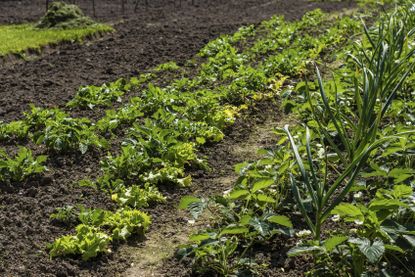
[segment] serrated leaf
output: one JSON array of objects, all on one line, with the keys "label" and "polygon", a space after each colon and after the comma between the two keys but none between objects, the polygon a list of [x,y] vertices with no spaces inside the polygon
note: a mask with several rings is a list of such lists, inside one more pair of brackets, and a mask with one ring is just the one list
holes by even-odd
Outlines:
[{"label": "serrated leaf", "polygon": [[392,209],[396,209],[400,207],[407,207],[407,204],[396,199],[376,199],[371,202],[369,206],[369,209],[373,211],[385,210]]},{"label": "serrated leaf", "polygon": [[232,191],[229,195],[229,198],[234,200],[240,198],[249,194],[249,191],[247,190],[234,190],[236,191]]},{"label": "serrated leaf", "polygon": [[267,220],[272,223],[278,224],[292,229],[293,225],[290,219],[286,216],[278,215],[273,215],[275,216],[268,217]]},{"label": "serrated leaf", "polygon": [[414,175],[415,171],[415,170],[406,168],[395,168],[391,170],[388,175],[393,178],[395,179],[395,183],[399,183],[404,181],[409,178],[410,178]]},{"label": "serrated leaf", "polygon": [[84,144],[80,143],[82,144],[79,144],[79,151],[82,153],[80,154],[85,154],[88,150],[88,145]]},{"label": "serrated leaf", "polygon": [[321,251],[322,249],[321,247],[317,246],[295,246],[288,251],[287,254],[288,257],[294,257],[300,255],[309,253],[313,253],[317,251]]},{"label": "serrated leaf", "polygon": [[353,205],[354,204],[346,203],[342,203],[338,205],[331,211],[331,214],[336,215],[336,214],[343,218],[344,220],[348,222],[352,222],[356,220],[363,221],[364,221],[364,216],[360,209]]},{"label": "serrated leaf", "polygon": [[257,218],[252,218],[249,223],[261,236],[267,236],[270,232],[270,225],[265,222]]},{"label": "serrated leaf", "polygon": [[257,200],[259,200],[261,202],[271,203],[275,203],[275,200],[271,197],[264,194],[258,194],[257,196]]},{"label": "serrated leaf", "polygon": [[393,196],[398,199],[411,197],[413,193],[413,191],[411,187],[406,185],[395,185],[393,188]]},{"label": "serrated leaf", "polygon": [[199,234],[191,235],[189,238],[190,241],[195,242],[200,242],[208,239],[212,237],[211,236],[209,233],[202,233],[204,234]]},{"label": "serrated leaf", "polygon": [[184,196],[180,201],[179,205],[179,209],[187,209],[191,204],[201,202],[201,199],[198,198],[193,196]]},{"label": "serrated leaf", "polygon": [[323,246],[325,247],[326,251],[330,253],[336,247],[342,243],[346,241],[347,241],[348,237],[344,236],[334,236],[324,241]]},{"label": "serrated leaf", "polygon": [[234,225],[236,226],[229,226],[225,228],[220,232],[219,237],[222,237],[224,235],[232,235],[248,233],[249,231],[250,230],[246,227],[240,226]]},{"label": "serrated leaf", "polygon": [[274,180],[272,179],[266,179],[264,180],[260,180],[262,181],[255,182],[252,188],[252,192],[254,193],[259,190],[261,190],[270,186],[274,184]]}]

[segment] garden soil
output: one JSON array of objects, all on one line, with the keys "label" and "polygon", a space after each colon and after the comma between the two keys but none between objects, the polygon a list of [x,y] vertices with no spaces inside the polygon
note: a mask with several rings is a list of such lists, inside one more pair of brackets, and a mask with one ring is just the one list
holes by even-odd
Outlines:
[{"label": "garden soil", "polygon": [[[275,14],[284,14],[288,20],[299,18],[305,11],[320,7],[328,11],[337,10],[348,7],[348,3],[311,2],[307,0],[292,1],[242,0],[196,0],[196,5],[192,6],[190,1],[183,1],[179,8],[179,0],[173,1],[153,0],[148,8],[140,4],[134,13],[134,1],[127,1],[124,15],[120,12],[121,1],[96,0],[96,19],[113,24],[116,32],[79,44],[63,44],[26,61],[18,60],[0,64],[0,120],[8,121],[20,118],[30,103],[45,107],[63,107],[81,85],[97,85],[123,77],[136,75],[164,62],[175,61],[180,65],[194,56],[205,43],[221,34],[234,32],[242,25],[257,23]],[[71,155],[50,157],[47,164],[49,171],[40,178],[34,178],[24,183],[0,192],[0,276],[10,277],[21,276],[125,276],[135,257],[126,255],[122,247],[115,245],[111,254],[101,256],[91,262],[84,262],[74,258],[49,259],[46,246],[57,237],[71,232],[74,226],[62,226],[48,218],[57,207],[82,204],[88,207],[115,208],[107,196],[92,189],[78,187],[73,183],[84,178],[94,178],[99,172],[99,161],[105,153],[91,152],[83,156]],[[246,155],[230,155],[237,148],[246,149],[243,145],[251,135],[249,131],[262,124],[260,112],[254,109],[256,115],[243,118],[229,131],[226,140],[203,151],[210,160],[211,172],[192,172],[195,187],[188,189],[165,189],[169,203],[148,211],[153,217],[155,227],[184,220],[173,212],[181,196],[191,193],[207,195],[222,193],[225,188],[218,179],[233,176],[233,164],[242,161]],[[44,0],[4,1],[0,3],[0,23],[35,22],[44,14]],[[189,275],[170,259],[159,273],[163,276]],[[94,16],[89,1],[76,1],[89,16]],[[34,150],[36,154],[45,154],[44,146],[36,146],[27,141],[26,146]],[[9,151],[17,150],[10,144],[0,144]],[[143,243],[130,242],[138,251]],[[277,111],[272,119],[278,121]],[[156,232],[158,228],[153,227],[150,232]],[[209,180],[217,180],[213,186]]]}]

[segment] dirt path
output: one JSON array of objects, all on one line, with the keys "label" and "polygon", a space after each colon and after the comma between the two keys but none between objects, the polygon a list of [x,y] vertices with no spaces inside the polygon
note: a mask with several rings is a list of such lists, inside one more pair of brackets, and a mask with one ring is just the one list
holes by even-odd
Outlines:
[{"label": "dirt path", "polygon": [[[206,227],[209,222],[205,221],[193,223],[186,212],[177,209],[178,204],[181,196],[170,200],[167,204],[159,207],[154,217],[154,222],[143,243],[124,246],[120,250],[120,255],[127,257],[131,260],[131,266],[127,271],[119,276],[134,277],[167,276],[186,276],[190,274],[189,269],[175,262],[173,258],[178,246],[187,242],[188,236],[199,229]],[[220,194],[231,188],[238,176],[234,171],[234,165],[246,161],[254,161],[260,157],[257,153],[258,149],[272,147],[275,141],[274,128],[281,119],[278,112],[274,109],[268,108],[261,119],[252,115],[251,120],[241,119],[226,139],[208,152],[211,170],[208,174],[197,176],[197,174],[193,176],[193,185],[187,193],[194,196],[205,197]],[[157,217],[157,213],[164,216]]]}]

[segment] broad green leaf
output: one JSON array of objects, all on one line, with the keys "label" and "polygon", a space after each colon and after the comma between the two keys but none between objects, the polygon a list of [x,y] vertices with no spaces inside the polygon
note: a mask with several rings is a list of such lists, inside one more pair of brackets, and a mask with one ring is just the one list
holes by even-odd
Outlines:
[{"label": "broad green leaf", "polygon": [[234,225],[236,226],[229,226],[225,228],[220,232],[219,237],[222,237],[224,235],[228,235],[226,234],[232,235],[248,233],[249,231],[250,230],[246,227],[240,226]]},{"label": "broad green leaf", "polygon": [[336,215],[336,214],[343,218],[345,221],[349,222],[353,222],[357,220],[362,221],[364,221],[364,216],[360,209],[353,205],[354,204],[346,203],[342,203],[338,205],[331,211],[331,214]]},{"label": "broad green leaf", "polygon": [[273,215],[275,216],[268,217],[267,220],[272,223],[278,224],[292,229],[293,225],[290,219],[286,216],[278,215]]},{"label": "broad green leaf", "polygon": [[294,257],[300,255],[309,253],[313,253],[317,251],[322,251],[322,248],[318,246],[296,246],[292,248],[287,252],[288,257]]},{"label": "broad green leaf", "polygon": [[365,256],[369,261],[371,263],[375,263],[380,260],[385,251],[385,247],[383,242],[380,240],[375,240],[372,245],[370,240],[366,238],[352,238],[348,240],[349,242],[357,245],[359,249]]},{"label": "broad green leaf", "polygon": [[250,164],[248,162],[244,162],[244,163],[237,164],[235,167],[235,171],[238,175],[239,174]]},{"label": "broad green leaf", "polygon": [[369,206],[370,210],[375,211],[392,209],[396,209],[400,207],[407,207],[407,204],[396,199],[376,199],[371,202]]},{"label": "broad green leaf", "polygon": [[385,244],[385,248],[386,250],[398,252],[403,254],[406,252],[403,249],[396,245]]},{"label": "broad green leaf", "polygon": [[232,191],[229,195],[229,198],[232,199],[236,199],[240,198],[249,194],[249,191],[247,190],[236,190]]},{"label": "broad green leaf", "polygon": [[333,236],[335,237],[331,237],[323,242],[325,243],[323,244],[326,250],[326,251],[330,253],[334,248],[346,241],[347,241],[348,237],[344,236]]},{"label": "broad green leaf", "polygon": [[201,199],[198,198],[193,196],[184,196],[181,200],[179,204],[179,209],[187,209],[191,204],[201,202]]},{"label": "broad green leaf", "polygon": [[391,170],[388,175],[393,178],[394,178],[396,183],[399,183],[404,181],[409,178],[410,178],[415,175],[415,170],[406,168],[395,168]]},{"label": "broad green leaf", "polygon": [[240,224],[243,226],[248,225],[250,221],[252,218],[252,216],[248,215],[243,215],[240,220]]},{"label": "broad green leaf", "polygon": [[211,236],[209,233],[201,233],[203,234],[199,234],[191,235],[189,238],[189,240],[195,242],[200,242],[208,239],[212,237]]},{"label": "broad green leaf", "polygon": [[393,193],[394,197],[398,199],[411,197],[413,193],[413,191],[411,187],[406,185],[395,185],[393,188]]},{"label": "broad green leaf", "polygon": [[258,200],[262,202],[271,203],[275,203],[275,200],[271,197],[264,194],[258,194],[257,197]]},{"label": "broad green leaf", "polygon": [[264,180],[260,180],[262,181],[255,182],[252,188],[252,192],[254,193],[259,190],[261,190],[270,186],[274,184],[274,180],[272,179],[266,179]]},{"label": "broad green leaf", "polygon": [[262,236],[266,236],[269,234],[270,228],[269,224],[263,221],[258,218],[252,218],[249,224]]}]

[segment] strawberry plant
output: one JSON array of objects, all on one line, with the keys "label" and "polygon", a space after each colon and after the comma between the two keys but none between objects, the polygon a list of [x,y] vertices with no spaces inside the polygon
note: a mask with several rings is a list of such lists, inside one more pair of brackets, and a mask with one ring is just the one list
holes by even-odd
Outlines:
[{"label": "strawberry plant", "polygon": [[127,90],[127,83],[124,79],[120,79],[115,82],[103,85],[98,87],[96,86],[89,86],[81,87],[78,91],[73,99],[67,103],[67,107],[75,107],[88,108],[92,109],[97,106],[110,106],[114,102],[121,102],[123,96]]},{"label": "strawberry plant", "polygon": [[75,208],[75,207],[69,205],[61,208],[57,208],[50,216],[51,221],[55,221],[68,224],[69,223],[75,222],[77,217],[77,212]]}]

